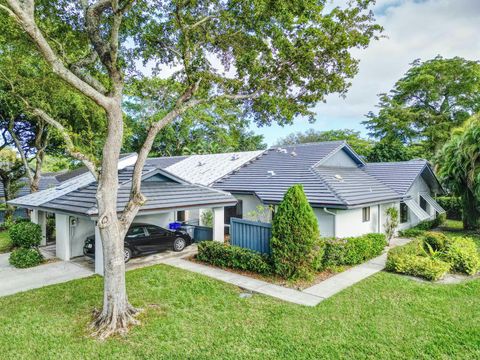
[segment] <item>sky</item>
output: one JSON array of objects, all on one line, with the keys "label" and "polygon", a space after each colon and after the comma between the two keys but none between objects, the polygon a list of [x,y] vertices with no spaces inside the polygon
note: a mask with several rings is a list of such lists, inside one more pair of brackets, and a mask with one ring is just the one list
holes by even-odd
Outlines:
[{"label": "sky", "polygon": [[[367,131],[361,123],[369,111],[375,111],[378,100],[377,94],[388,92],[409,68],[409,64],[416,59],[427,60],[439,55],[447,58],[458,56],[471,60],[479,59],[480,53],[480,0],[378,0],[373,9],[377,22],[384,27],[384,38],[373,42],[367,49],[357,50],[353,52],[360,61],[359,72],[353,80],[351,88],[344,99],[335,94],[328,96],[326,102],[315,107],[316,121],[312,124],[303,119],[297,119],[292,126],[281,127],[277,125],[259,128],[252,124],[252,131],[263,135],[267,144],[272,145],[280,138],[292,132],[304,131],[310,128],[325,130],[348,128],[357,130],[367,136]],[[332,5],[340,5],[345,2],[333,0]]]}]

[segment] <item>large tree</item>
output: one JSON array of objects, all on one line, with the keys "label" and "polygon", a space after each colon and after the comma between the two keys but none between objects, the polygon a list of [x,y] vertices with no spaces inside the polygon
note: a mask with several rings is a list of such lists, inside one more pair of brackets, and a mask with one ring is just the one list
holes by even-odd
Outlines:
[{"label": "large tree", "polygon": [[[241,109],[228,101],[224,101],[213,106],[206,104],[195,108],[179,117],[164,127],[155,139],[151,151],[151,156],[168,156],[192,154],[201,154],[257,150],[266,148],[262,135],[257,135],[249,130],[249,121],[242,116]],[[155,94],[149,94],[143,86],[141,90],[136,87],[131,91],[125,104],[125,108],[128,115],[129,133],[124,145],[124,151],[128,152],[137,151],[142,145],[152,122],[155,118],[151,114],[164,106],[161,102],[151,101]],[[154,86],[153,92],[158,91]]]},{"label": "large tree", "polygon": [[322,131],[311,128],[303,132],[298,132],[292,133],[277,141],[276,145],[281,146],[300,144],[307,143],[327,141],[335,141],[342,140],[347,141],[350,146],[360,155],[364,156],[368,156],[373,146],[373,141],[366,139],[361,136],[360,132],[352,129],[343,129]]},{"label": "large tree", "polygon": [[476,115],[466,122],[464,126],[456,129],[453,133],[450,140],[446,143],[437,156],[436,162],[439,168],[439,175],[448,190],[461,197],[463,205],[463,223],[465,229],[474,230],[480,230],[480,115]]},{"label": "large tree", "polygon": [[1,147],[0,145],[0,178],[3,188],[3,194],[1,194],[5,202],[5,220],[13,220],[14,208],[8,204],[8,201],[15,197],[18,192],[24,184],[21,180],[25,173],[23,163],[16,152],[6,145],[5,141]]},{"label": "large tree", "polygon": [[[36,8],[34,0],[2,0],[0,5],[29,37],[53,72],[76,91],[91,100],[104,110],[107,122],[101,155],[97,158],[76,148],[64,124],[39,105],[35,114],[57,129],[62,135],[72,156],[82,161],[97,179],[98,225],[103,245],[104,263],[104,295],[103,308],[93,323],[100,337],[127,330],[130,325],[137,322],[135,316],[138,312],[128,301],[125,283],[125,265],[123,261],[123,239],[131,223],[146,200],[141,191],[141,176],[144,165],[158,132],[174,120],[196,107],[206,104],[213,106],[218,102],[231,101],[242,109],[244,115],[262,124],[291,122],[296,115],[313,116],[311,109],[329,93],[347,91],[349,80],[357,73],[358,63],[348,51],[354,47],[366,47],[381,28],[373,22],[373,14],[367,10],[373,1],[361,0],[351,2],[344,8],[325,9],[326,0],[299,0],[274,2],[261,0],[171,1],[123,0],[39,1]],[[130,198],[125,208],[117,213],[118,161],[124,137],[124,120],[123,105],[125,84],[131,76],[140,76],[137,71],[138,59],[153,66],[152,73],[157,80],[157,96],[162,98],[163,107],[152,112],[151,124],[139,151],[133,174]],[[60,31],[48,25],[59,20],[66,30]],[[70,52],[73,43],[76,49]]]},{"label": "large tree", "polygon": [[[38,51],[31,46],[31,42],[19,28],[10,21],[1,21],[0,26],[0,124],[4,143],[16,148],[22,162],[31,193],[38,191],[43,168],[47,154],[59,156],[65,156],[65,146],[56,129],[37,112],[40,108],[47,112],[53,117],[60,120],[68,118],[67,128],[74,133],[75,147],[89,147],[94,148],[99,145],[95,140],[95,136],[99,131],[98,123],[104,124],[103,115],[97,105],[73,89],[50,70],[50,66],[38,56]],[[60,26],[58,19],[55,24],[49,24],[53,28]],[[65,48],[71,47],[67,42]]]},{"label": "large tree", "polygon": [[388,94],[381,94],[378,113],[371,112],[367,115],[368,119],[364,123],[370,131],[370,135],[386,142],[400,141],[409,146],[414,144],[423,146],[423,157],[431,158],[449,138],[451,130],[460,125],[472,115],[480,110],[480,63],[476,61],[470,61],[458,57],[446,59],[439,56],[433,59],[423,62],[415,60],[411,67]]}]

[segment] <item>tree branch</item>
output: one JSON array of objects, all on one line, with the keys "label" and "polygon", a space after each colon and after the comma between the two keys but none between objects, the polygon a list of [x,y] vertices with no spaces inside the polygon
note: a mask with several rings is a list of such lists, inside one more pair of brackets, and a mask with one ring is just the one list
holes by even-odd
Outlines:
[{"label": "tree branch", "polygon": [[54,119],[44,111],[38,108],[33,108],[32,113],[40,118],[49,124],[57,129],[64,140],[66,145],[67,150],[71,156],[78,160],[82,162],[93,175],[97,180],[99,175],[95,165],[93,161],[86,155],[80,152],[76,149],[72,140],[67,130],[63,125]]},{"label": "tree branch", "polygon": [[92,51],[85,57],[72,64],[69,65],[70,70],[81,79],[96,89],[96,90],[105,95],[107,92],[107,90],[101,82],[90,74],[88,72],[85,68],[87,66],[95,63],[98,58],[98,54],[96,52]]},{"label": "tree branch", "polygon": [[33,183],[34,179],[34,178],[33,174],[29,165],[29,162],[27,158],[24,150],[20,141],[16,135],[14,131],[14,118],[10,118],[9,122],[8,127],[10,134],[20,155],[20,157],[25,168],[25,171],[31,185]]},{"label": "tree branch", "polygon": [[27,7],[21,5],[24,3],[17,0],[6,0],[11,14],[13,13],[16,20],[33,41],[44,58],[52,67],[53,71],[65,81],[104,108],[108,108],[110,105],[110,99],[98,91],[89,84],[84,81],[67,68],[55,53],[41,32],[36,23],[33,16],[33,1],[27,1]]}]

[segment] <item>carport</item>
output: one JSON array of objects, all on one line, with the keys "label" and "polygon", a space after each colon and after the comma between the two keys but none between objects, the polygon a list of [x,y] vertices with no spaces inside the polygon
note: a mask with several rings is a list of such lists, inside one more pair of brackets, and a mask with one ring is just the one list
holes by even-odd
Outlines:
[{"label": "carport", "polygon": [[[84,186],[66,186],[64,183],[55,195],[51,191],[41,195],[43,191],[13,200],[10,204],[32,210],[31,220],[40,225],[44,236],[46,227],[46,212],[55,213],[56,235],[56,257],[66,261],[78,256],[83,256],[83,245],[87,236],[95,234],[95,273],[103,274],[103,254],[99,228],[96,223],[98,213],[95,196],[97,184],[92,177],[90,181],[79,181]],[[134,221],[168,227],[168,224],[176,220],[179,212],[189,213],[189,210],[211,208],[213,213],[213,241],[224,241],[224,207],[236,205],[236,200],[231,194],[207,187],[190,183],[171,174],[164,170],[155,168],[146,168],[142,177],[142,192],[147,198],[146,204],[142,207]],[[133,166],[128,166],[119,170],[120,186],[118,190],[117,209],[121,213],[129,198]],[[35,195],[35,202],[25,198]]]}]

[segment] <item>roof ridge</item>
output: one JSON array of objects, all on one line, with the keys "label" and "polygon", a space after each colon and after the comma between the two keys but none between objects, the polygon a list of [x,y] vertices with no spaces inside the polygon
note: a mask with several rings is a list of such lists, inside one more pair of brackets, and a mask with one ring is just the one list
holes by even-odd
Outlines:
[{"label": "roof ridge", "polygon": [[275,149],[289,147],[295,147],[310,146],[323,144],[342,143],[346,143],[346,140],[332,140],[328,141],[311,142],[305,143],[292,144],[282,145],[275,145],[270,147],[269,149]]}]

